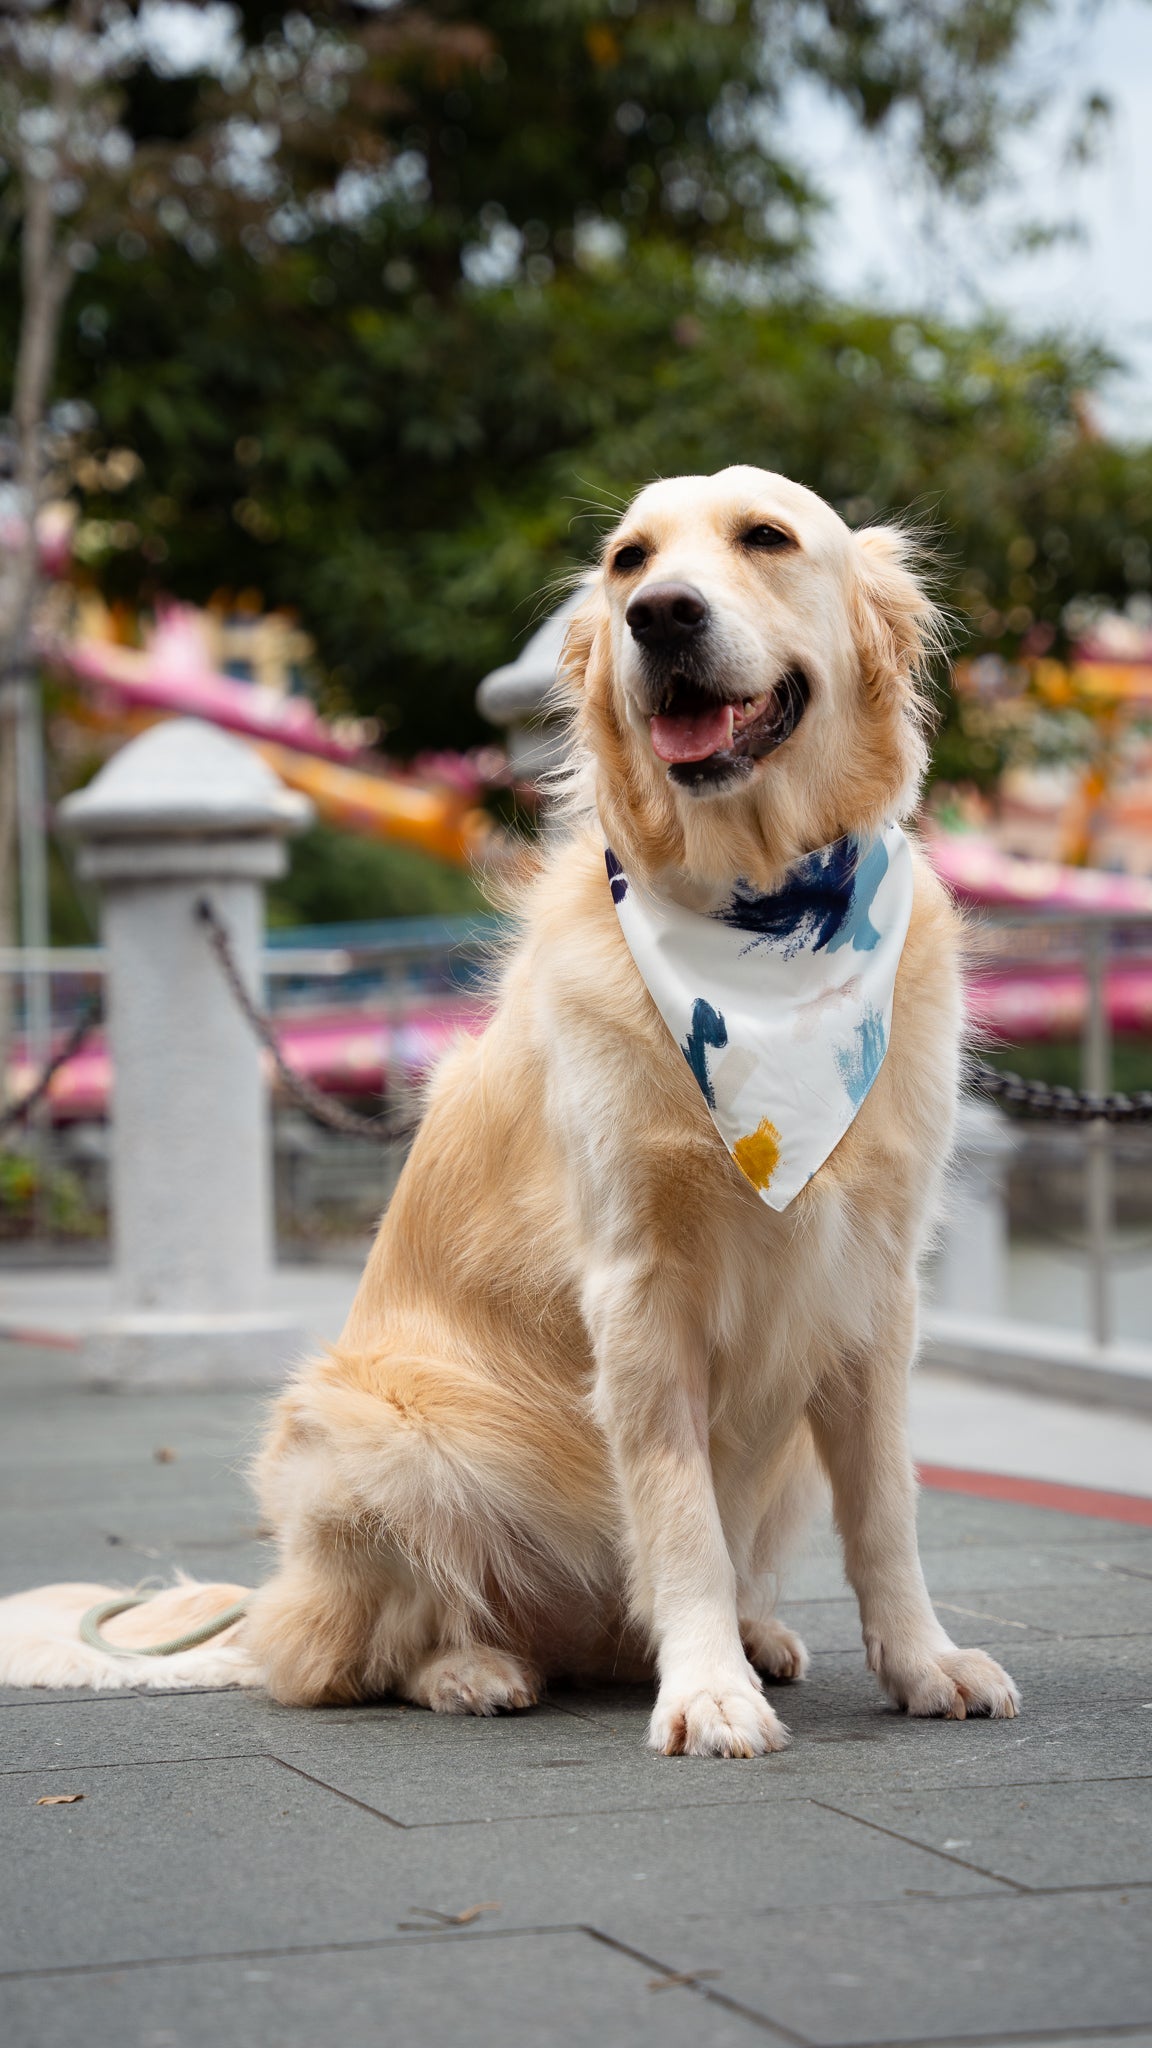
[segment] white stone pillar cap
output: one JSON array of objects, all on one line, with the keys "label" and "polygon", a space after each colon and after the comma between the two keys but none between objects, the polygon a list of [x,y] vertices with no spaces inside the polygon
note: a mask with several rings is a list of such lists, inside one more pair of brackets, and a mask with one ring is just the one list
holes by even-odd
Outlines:
[{"label": "white stone pillar cap", "polygon": [[62,828],[81,841],[79,871],[88,880],[120,883],[237,877],[261,882],[275,878],[285,869],[284,838],[305,829],[314,814],[310,799],[285,787],[253,747],[203,721],[174,718],[150,729],[119,751],[86,788],[63,799],[58,814]]},{"label": "white stone pillar cap", "polygon": [[204,721],[180,717],[156,725],[121,749],[85,788],[64,798],[58,812],[61,827],[82,841],[189,839],[283,838],[303,831],[311,821],[314,809],[308,798],[285,787],[253,747]]}]

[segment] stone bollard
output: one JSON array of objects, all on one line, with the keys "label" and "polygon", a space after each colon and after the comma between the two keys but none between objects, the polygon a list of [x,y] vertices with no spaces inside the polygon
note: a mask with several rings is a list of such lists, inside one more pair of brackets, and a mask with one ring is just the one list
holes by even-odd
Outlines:
[{"label": "stone bollard", "polygon": [[1017,1141],[1005,1117],[991,1105],[970,1099],[962,1101],[958,1123],[956,1152],[945,1209],[941,1246],[931,1283],[933,1307],[949,1315],[967,1318],[1002,1318],[1007,1308],[1008,1224],[1006,1174]]},{"label": "stone bollard", "polygon": [[208,895],[230,929],[244,982],[259,997],[264,884],[285,870],[284,837],[303,829],[312,815],[308,800],[286,790],[252,748],[201,721],[179,718],[153,728],[121,750],[88,787],[60,805],[60,823],[80,843],[79,873],[99,885],[107,963],[107,1018],[114,1077],[111,1184],[114,1267],[113,1314],[87,1338],[90,1369],[99,1380],[197,1383],[276,1377],[303,1342],[303,1332],[272,1304],[273,1232],[269,1112],[260,1051],[194,915],[198,898]]},{"label": "stone bollard", "polygon": [[561,706],[550,699],[570,619],[586,597],[590,578],[584,578],[526,642],[514,661],[489,673],[479,685],[476,694],[477,709],[492,723],[505,729],[508,756],[519,777],[531,781],[562,765],[569,747],[568,720]]}]

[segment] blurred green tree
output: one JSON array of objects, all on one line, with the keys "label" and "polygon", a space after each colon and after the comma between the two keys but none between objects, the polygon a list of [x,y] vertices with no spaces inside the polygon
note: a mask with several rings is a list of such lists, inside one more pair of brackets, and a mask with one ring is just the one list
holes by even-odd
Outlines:
[{"label": "blurred green tree", "polygon": [[[840,0],[488,0],[482,10],[459,0],[393,6],[238,9],[243,37],[265,52],[240,150],[260,211],[229,239],[202,221],[205,183],[190,172],[162,243],[134,228],[105,243],[71,295],[58,388],[86,399],[95,416],[86,500],[92,567],[106,591],[138,602],[161,586],[201,599],[223,584],[298,606],[320,645],[334,699],[383,717],[398,751],[475,737],[474,683],[517,647],[542,587],[589,553],[610,507],[654,473],[752,459],[804,478],[854,520],[911,508],[942,540],[949,594],[976,634],[1010,650],[1039,629],[1059,634],[1069,600],[1088,594],[1115,601],[1147,586],[1152,535],[1152,457],[1093,439],[1084,401],[1107,367],[1102,355],[1057,340],[1024,342],[994,322],[965,328],[823,303],[807,281],[808,231],[819,203],[781,144],[780,109],[797,77],[817,77],[871,130],[898,119],[918,173],[972,199],[996,178],[1001,136],[1027,115],[1009,61],[1044,0],[940,0],[893,10]],[[222,81],[136,74],[125,115],[139,138],[193,130]],[[336,100],[319,124],[298,79],[321,47]],[[114,445],[132,448],[143,469],[113,492],[125,474],[97,458]],[[942,758],[971,768],[968,742],[952,728]]]}]

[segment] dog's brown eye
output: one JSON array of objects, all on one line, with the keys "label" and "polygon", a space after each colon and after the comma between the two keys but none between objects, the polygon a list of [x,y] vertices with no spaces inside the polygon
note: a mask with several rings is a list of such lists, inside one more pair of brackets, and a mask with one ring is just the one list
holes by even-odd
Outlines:
[{"label": "dog's brown eye", "polygon": [[766,523],[756,525],[748,529],[740,536],[741,544],[747,547],[764,551],[772,551],[795,547],[797,544],[792,534],[783,529]]},{"label": "dog's brown eye", "polygon": [[647,559],[647,550],[639,545],[634,544],[624,546],[617,551],[613,559],[613,569],[622,572],[628,572],[642,567]]}]

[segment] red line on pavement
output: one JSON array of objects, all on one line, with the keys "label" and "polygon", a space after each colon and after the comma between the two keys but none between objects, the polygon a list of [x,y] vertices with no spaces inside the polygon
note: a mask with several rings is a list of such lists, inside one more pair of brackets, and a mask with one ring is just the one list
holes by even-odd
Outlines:
[{"label": "red line on pavement", "polygon": [[80,1349],[80,1338],[70,1334],[51,1332],[38,1329],[24,1329],[18,1326],[0,1324],[0,1340],[28,1347],[73,1350]]},{"label": "red line on pavement", "polygon": [[1152,1527],[1152,1499],[1119,1492],[1081,1487],[1063,1483],[933,1465],[920,1465],[917,1469],[924,1488],[1053,1509],[1070,1514]]}]

